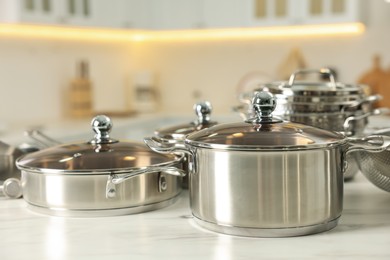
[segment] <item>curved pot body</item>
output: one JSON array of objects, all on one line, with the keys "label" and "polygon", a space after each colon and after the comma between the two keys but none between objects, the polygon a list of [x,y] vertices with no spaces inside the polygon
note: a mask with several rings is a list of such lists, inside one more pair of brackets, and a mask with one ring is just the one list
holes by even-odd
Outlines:
[{"label": "curved pot body", "polygon": [[257,116],[244,122],[221,124],[200,131],[187,136],[184,144],[172,143],[165,143],[153,138],[145,138],[145,142],[152,150],[162,153],[176,153],[181,152],[190,154],[190,202],[195,221],[200,225],[208,229],[227,234],[261,237],[280,237],[306,235],[328,230],[336,226],[343,209],[343,175],[348,165],[346,159],[348,153],[365,149],[378,152],[386,149],[382,137],[374,136],[362,139],[346,138],[343,134],[302,124],[285,121],[272,117],[270,113],[276,106],[274,97],[269,92],[258,92],[253,100],[254,111],[260,112]]},{"label": "curved pot body", "polygon": [[91,123],[96,134],[94,138],[88,142],[66,144],[55,146],[20,157],[16,162],[17,167],[22,171],[22,187],[24,199],[37,210],[48,214],[68,216],[102,216],[128,214],[142,212],[159,208],[166,206],[173,202],[182,189],[180,185],[183,174],[181,169],[184,156],[170,155],[163,155],[152,152],[144,144],[136,142],[123,142],[110,138],[108,134],[112,126],[111,120],[105,116],[101,115],[94,118]]},{"label": "curved pot body", "polygon": [[277,151],[273,152],[233,151],[200,148],[195,149],[196,171],[190,175],[190,194],[191,208],[194,216],[199,224],[216,231],[231,234],[249,236],[291,236],[302,235],[324,231],[336,226],[337,220],[341,214],[343,206],[343,173],[344,157],[343,145],[334,148],[297,151]]},{"label": "curved pot body", "polygon": [[[157,209],[169,205],[174,202],[176,197],[181,191],[180,183],[182,178],[161,172],[157,172],[145,173],[131,178],[116,185],[116,195],[112,197],[107,196],[106,189],[107,183],[110,175],[98,174],[72,175],[60,174],[40,173],[23,170],[22,175],[23,198],[36,210],[53,215],[74,216],[99,216],[116,215],[137,213]],[[181,167],[178,163],[176,167]]]}]

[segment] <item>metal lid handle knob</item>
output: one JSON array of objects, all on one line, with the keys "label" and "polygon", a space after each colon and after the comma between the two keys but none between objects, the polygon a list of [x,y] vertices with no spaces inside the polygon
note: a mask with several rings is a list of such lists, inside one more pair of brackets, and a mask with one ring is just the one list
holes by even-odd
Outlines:
[{"label": "metal lid handle knob", "polygon": [[254,93],[254,97],[252,99],[252,104],[253,110],[255,114],[254,118],[250,118],[244,122],[255,124],[261,124],[278,123],[282,122],[282,120],[278,118],[273,118],[272,113],[275,109],[277,104],[276,99],[270,92],[264,91],[260,91],[262,92],[256,92]]},{"label": "metal lid handle knob", "polygon": [[91,125],[93,130],[95,133],[95,137],[90,142],[90,143],[95,144],[106,144],[118,142],[119,141],[110,138],[109,133],[110,133],[113,126],[113,124],[110,118],[104,115],[98,115],[92,119]]},{"label": "metal lid handle knob", "polygon": [[209,122],[210,120],[210,115],[212,111],[212,107],[211,103],[207,101],[202,101],[204,102],[199,102],[194,105],[194,110],[198,118],[198,123],[200,124],[204,124]]}]

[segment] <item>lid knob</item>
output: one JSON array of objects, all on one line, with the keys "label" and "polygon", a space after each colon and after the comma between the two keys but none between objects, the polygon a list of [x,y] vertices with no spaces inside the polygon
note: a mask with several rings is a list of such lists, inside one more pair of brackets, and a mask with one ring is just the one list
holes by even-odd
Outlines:
[{"label": "lid knob", "polygon": [[92,119],[91,124],[92,128],[95,133],[94,139],[91,140],[90,143],[97,144],[105,144],[117,142],[116,140],[110,138],[109,134],[111,131],[113,124],[110,118],[104,115],[98,115]]},{"label": "lid knob", "polygon": [[198,123],[200,124],[204,124],[209,122],[210,120],[210,115],[212,111],[212,107],[211,103],[207,101],[202,101],[204,102],[199,102],[194,105],[194,110],[196,114],[198,117]]},{"label": "lid knob", "polygon": [[272,112],[275,110],[276,106],[276,99],[270,92],[264,91],[260,91],[262,92],[255,92],[254,96],[252,100],[252,104],[253,110],[255,114],[255,118],[253,118],[246,121],[258,124],[256,123],[273,123],[280,122],[283,120],[277,119],[273,119],[272,116]]}]

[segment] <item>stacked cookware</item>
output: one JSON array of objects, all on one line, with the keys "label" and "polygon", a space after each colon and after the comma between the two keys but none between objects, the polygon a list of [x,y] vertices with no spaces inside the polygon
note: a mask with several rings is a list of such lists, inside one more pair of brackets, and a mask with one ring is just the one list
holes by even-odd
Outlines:
[{"label": "stacked cookware", "polygon": [[[286,120],[313,126],[333,131],[341,132],[348,136],[362,136],[365,128],[368,123],[368,119],[370,115],[380,114],[381,110],[372,108],[373,103],[381,98],[379,95],[370,95],[366,94],[367,86],[363,85],[347,84],[336,82],[335,77],[330,69],[323,68],[318,70],[300,70],[293,73],[287,82],[275,82],[262,85],[259,89],[254,90],[254,92],[266,90],[274,94],[278,102],[275,115],[279,116]],[[350,179],[359,171],[355,161],[352,157],[348,156],[348,169],[344,176],[346,180]],[[317,74],[326,80],[311,82],[307,81],[297,80],[298,77],[307,75],[308,74]],[[248,102],[253,94],[253,93],[243,93],[241,99],[244,103]],[[249,108],[242,113],[245,118],[253,116],[253,112]]]},{"label": "stacked cookware", "polygon": [[146,144],[154,151],[164,154],[187,154],[192,166],[189,170],[189,184],[190,204],[194,221],[203,228],[223,233],[243,236],[266,237],[277,237],[306,235],[326,231],[336,226],[343,208],[343,175],[346,168],[346,154],[363,150],[370,152],[379,152],[388,148],[383,145],[383,136],[372,136],[361,138],[350,138],[341,133],[281,119],[272,115],[278,101],[268,92],[255,92],[252,102],[252,107],[255,115],[243,122],[237,122],[218,124],[187,135],[182,142],[169,142],[157,137],[144,138]]}]

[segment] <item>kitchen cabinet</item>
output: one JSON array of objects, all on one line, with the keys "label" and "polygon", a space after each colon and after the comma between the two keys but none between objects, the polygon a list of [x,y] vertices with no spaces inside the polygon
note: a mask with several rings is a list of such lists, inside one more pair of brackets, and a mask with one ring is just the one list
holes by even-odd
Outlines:
[{"label": "kitchen cabinet", "polygon": [[151,2],[153,6],[151,10],[153,18],[154,29],[162,30],[189,29],[200,28],[205,27],[203,16],[203,0],[165,0],[163,1],[159,0],[155,0]]},{"label": "kitchen cabinet", "polygon": [[246,27],[268,26],[278,25],[282,26],[293,25],[326,24],[349,22],[358,22],[362,20],[361,11],[362,3],[358,0],[243,0],[245,10],[244,14]]},{"label": "kitchen cabinet", "polygon": [[[146,29],[153,29],[155,21],[154,20],[154,9],[153,0],[116,0],[118,10],[116,14],[114,10],[111,17],[118,20],[118,24],[120,28]],[[105,1],[108,2],[113,2],[111,1]]]},{"label": "kitchen cabinet", "polygon": [[344,22],[354,22],[361,21],[362,2],[358,0],[163,0],[117,0],[113,1],[101,0],[0,0],[0,22],[50,24],[61,25],[143,29],[164,30],[211,28],[228,28],[272,26],[276,25],[283,26],[303,24],[335,23]]},{"label": "kitchen cabinet", "polygon": [[328,23],[357,22],[361,22],[365,19],[362,15],[362,11],[364,7],[364,2],[357,0],[301,0],[300,17],[301,18],[297,18],[296,22],[299,23],[311,24]]},{"label": "kitchen cabinet", "polygon": [[57,10],[60,10],[60,1],[42,0],[0,0],[0,18],[1,22],[18,23],[40,23],[49,24],[53,23],[57,20],[60,15]]},{"label": "kitchen cabinet", "polygon": [[41,24],[58,25],[81,26],[106,27],[120,27],[124,26],[123,17],[116,15],[122,11],[122,1],[88,0],[0,0],[0,21],[10,23],[24,23]]},{"label": "kitchen cabinet", "polygon": [[244,8],[244,22],[246,27],[272,26],[275,25],[290,25],[296,23],[294,17],[298,14],[299,6],[297,1],[285,0],[243,0]]},{"label": "kitchen cabinet", "polygon": [[263,27],[266,26],[283,26],[307,24],[354,22],[358,22],[362,20],[361,13],[362,2],[358,0],[180,0],[168,0],[164,1],[152,0],[148,0],[153,2],[152,4],[154,29],[164,30],[169,29],[215,28]]},{"label": "kitchen cabinet", "polygon": [[246,0],[211,0],[204,0],[203,9],[204,26],[210,28],[223,28],[242,27],[244,24],[245,8],[244,8]]}]

